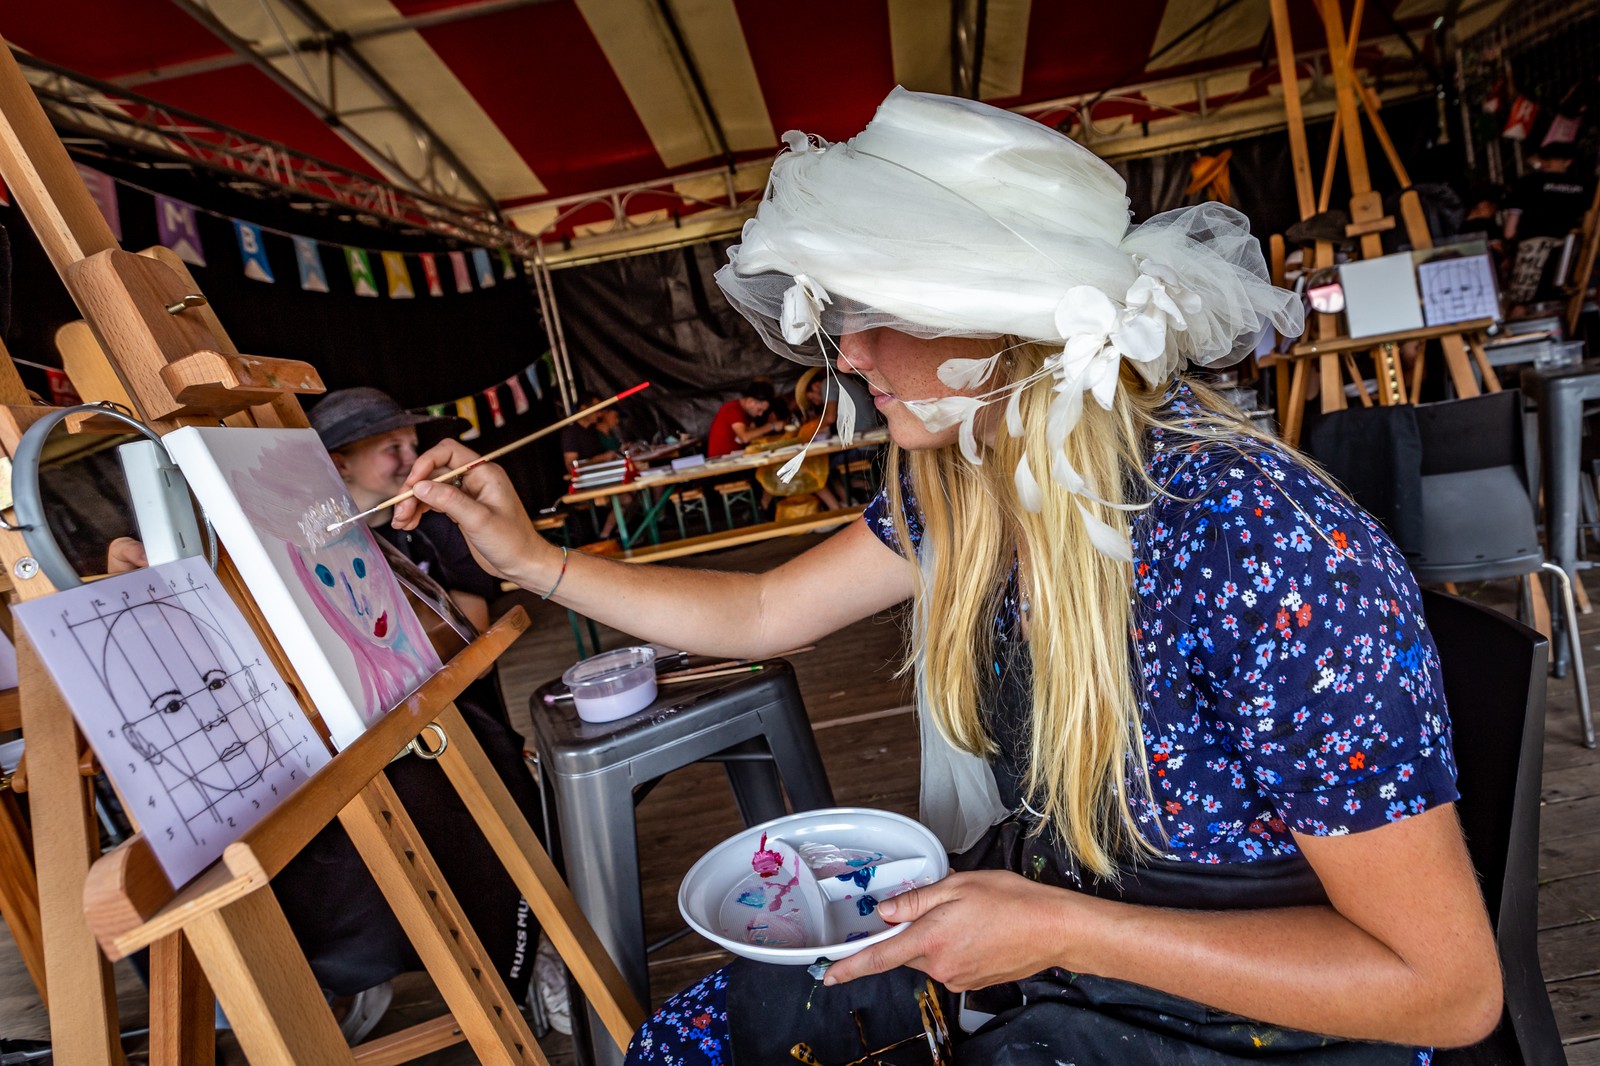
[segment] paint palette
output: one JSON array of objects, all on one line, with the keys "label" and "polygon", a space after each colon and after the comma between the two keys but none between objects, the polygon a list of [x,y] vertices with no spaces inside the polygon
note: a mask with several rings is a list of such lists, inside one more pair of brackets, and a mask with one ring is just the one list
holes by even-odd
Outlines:
[{"label": "paint palette", "polygon": [[836,961],[900,932],[906,926],[886,924],[876,913],[877,902],[943,878],[949,871],[944,847],[928,828],[893,812],[861,808],[836,808],[799,813],[752,827],[717,845],[690,869],[679,890],[679,908],[691,928],[731,952],[762,962],[807,966],[821,959]]}]

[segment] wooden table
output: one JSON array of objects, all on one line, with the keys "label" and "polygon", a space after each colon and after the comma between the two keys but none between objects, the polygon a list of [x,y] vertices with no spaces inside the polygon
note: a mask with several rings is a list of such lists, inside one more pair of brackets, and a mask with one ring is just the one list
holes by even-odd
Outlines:
[{"label": "wooden table", "polygon": [[[703,464],[676,470],[669,468],[652,469],[643,472],[631,481],[585,489],[565,495],[558,501],[566,506],[609,499],[616,518],[619,542],[624,553],[631,552],[644,531],[653,529],[656,518],[674,490],[684,483],[749,473],[765,466],[783,463],[801,450],[800,443],[756,452],[741,452],[708,460]],[[887,430],[881,428],[856,436],[848,446],[836,437],[811,445],[809,455],[818,456],[882,445],[888,441]],[[633,532],[627,526],[621,497],[636,492],[644,496],[644,512]]]}]

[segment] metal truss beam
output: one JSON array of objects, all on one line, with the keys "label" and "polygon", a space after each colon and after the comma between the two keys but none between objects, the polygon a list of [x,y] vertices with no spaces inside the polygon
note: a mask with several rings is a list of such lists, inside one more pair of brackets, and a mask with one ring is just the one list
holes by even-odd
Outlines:
[{"label": "metal truss beam", "polygon": [[[241,60],[255,67],[320,119],[351,140],[359,150],[419,192],[439,198],[454,198],[436,168],[442,162],[470,191],[478,207],[497,212],[496,199],[448,145],[361,54],[343,32],[326,21],[303,0],[278,0],[298,19],[313,31],[309,40],[283,42],[284,50],[271,58],[254,43],[238,36],[198,0],[171,0],[178,7],[226,44]],[[382,102],[385,108],[400,117],[414,132],[424,151],[426,173],[413,175],[393,152],[374,144],[351,126],[338,106],[335,80],[337,65],[329,62],[326,101],[279,70],[272,59],[303,52],[321,53],[347,64]]]},{"label": "metal truss beam", "polygon": [[305,200],[332,204],[357,214],[491,248],[505,247],[520,256],[532,258],[536,239],[492,212],[436,198],[386,182],[245,132],[12,50],[56,128],[75,136],[128,148],[144,154],[175,160]]}]

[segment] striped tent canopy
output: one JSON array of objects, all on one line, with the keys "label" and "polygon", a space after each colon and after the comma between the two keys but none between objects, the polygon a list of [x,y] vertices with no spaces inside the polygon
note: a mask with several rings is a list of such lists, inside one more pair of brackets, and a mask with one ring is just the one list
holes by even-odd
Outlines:
[{"label": "striped tent canopy", "polygon": [[[569,247],[625,249],[732,232],[750,210],[784,131],[797,128],[837,140],[859,129],[891,86],[959,93],[1022,111],[1078,137],[1108,157],[1161,152],[1281,126],[1283,113],[1269,0],[811,0],[805,4],[760,0],[58,0],[7,5],[0,28],[38,86],[54,85],[52,115],[59,122],[76,106],[81,128],[107,125],[106,108],[165,127],[155,141],[182,154],[199,117],[278,145]],[[1386,96],[1426,92],[1438,76],[1445,33],[1464,39],[1495,20],[1508,0],[1363,0],[1357,59],[1364,77]],[[1333,110],[1323,23],[1314,0],[1286,0],[1308,117]],[[70,93],[50,63],[95,80]],[[1343,21],[1351,20],[1356,0],[1344,0]]]}]

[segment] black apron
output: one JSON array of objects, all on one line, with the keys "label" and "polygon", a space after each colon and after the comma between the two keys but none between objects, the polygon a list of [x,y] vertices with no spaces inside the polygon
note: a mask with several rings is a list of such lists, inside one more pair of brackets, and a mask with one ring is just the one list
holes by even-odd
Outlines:
[{"label": "black apron", "polygon": [[[1261,1023],[1130,982],[1054,969],[1018,981],[967,994],[969,1008],[996,1016],[970,1036],[958,1029],[959,998],[942,989],[942,1003],[955,1040],[955,1061],[963,1066],[1119,1066],[1148,1063],[1212,1066],[1264,1061],[1285,1066],[1409,1066],[1416,1054],[1412,1047],[1345,1040]],[[951,870],[1007,870],[1056,887],[1139,905],[1198,910],[1260,909],[1328,904],[1319,880],[1303,856],[1216,865],[1153,859],[1123,868],[1114,883],[1083,871],[1020,804],[1018,753],[1026,752],[1027,709],[1031,688],[1026,647],[1008,624],[999,645],[1000,676],[984,698],[986,722],[1001,754],[992,763],[1001,799],[1018,807],[967,851],[951,857]],[[928,978],[908,967],[830,988],[813,979],[805,968],[768,965],[740,959],[729,968],[728,1003],[734,1066],[761,1066],[791,1061],[790,1047],[804,1040],[825,1066],[853,1061],[863,1053],[850,1010],[856,1009],[871,1051],[923,1030],[915,995]],[[930,1060],[925,1045],[884,1056],[884,1063],[926,1065]]]}]

